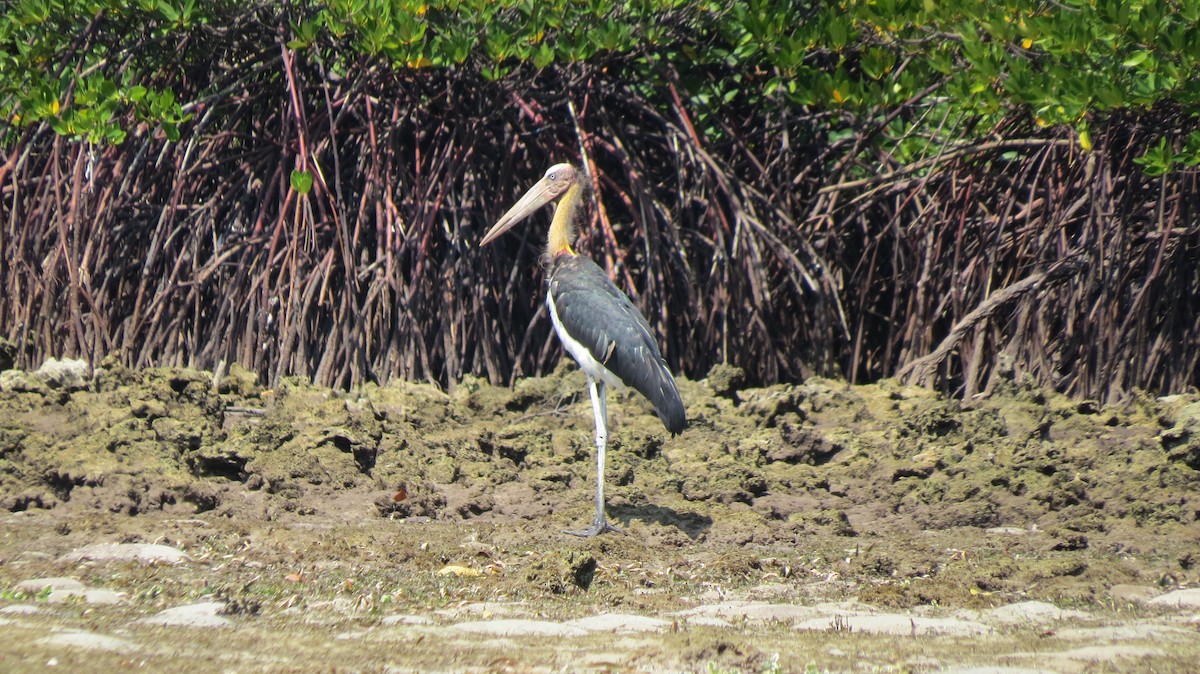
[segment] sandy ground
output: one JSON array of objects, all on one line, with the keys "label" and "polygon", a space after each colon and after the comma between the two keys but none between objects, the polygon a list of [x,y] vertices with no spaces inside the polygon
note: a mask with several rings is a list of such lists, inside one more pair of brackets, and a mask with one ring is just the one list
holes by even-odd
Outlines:
[{"label": "sandy ground", "polygon": [[290,381],[270,391],[236,368],[223,377],[187,370],[129,371],[109,363],[95,372],[53,362],[36,373],[5,371],[0,376],[0,664],[3,671],[256,671],[1073,672],[1194,672],[1200,654],[1200,402],[1196,395],[1137,399],[1115,409],[1014,383],[969,406],[895,383],[851,387],[835,380],[743,390],[735,369],[720,367],[702,382],[680,382],[691,424],[672,438],[636,393],[613,395],[608,514],[623,531],[585,540],[561,533],[590,523],[594,473],[591,415],[581,375],[571,367],[503,389],[468,379],[446,393],[430,385],[402,383],[341,394]]}]

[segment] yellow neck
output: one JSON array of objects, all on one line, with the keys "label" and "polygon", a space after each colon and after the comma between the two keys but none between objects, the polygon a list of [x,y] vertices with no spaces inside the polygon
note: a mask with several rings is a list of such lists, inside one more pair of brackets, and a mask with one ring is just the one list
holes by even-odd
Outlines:
[{"label": "yellow neck", "polygon": [[562,253],[575,254],[571,247],[575,234],[575,222],[577,210],[580,203],[583,189],[580,182],[576,181],[568,189],[557,205],[548,235],[548,244],[547,249],[551,258]]}]

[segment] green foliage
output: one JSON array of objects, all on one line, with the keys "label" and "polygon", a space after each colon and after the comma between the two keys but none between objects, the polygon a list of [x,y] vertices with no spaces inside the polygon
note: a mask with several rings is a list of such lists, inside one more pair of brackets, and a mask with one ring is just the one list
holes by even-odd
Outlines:
[{"label": "green foliage", "polygon": [[[663,18],[688,5],[677,0],[592,0],[588,2],[517,0],[494,2],[483,0],[444,0],[440,2],[422,2],[415,0],[331,0],[316,5],[317,10],[305,29],[310,36],[316,27],[324,28],[335,38],[349,37],[357,53],[385,57],[398,68],[452,67],[470,64],[491,79],[500,78],[519,63],[541,68],[554,64],[588,60],[601,55],[644,53],[646,49],[664,44],[670,37],[664,27]],[[311,44],[298,33],[298,41]]]},{"label": "green foliage", "polygon": [[[957,0],[744,0],[732,3],[667,0],[324,0],[304,0],[263,10],[285,18],[287,47],[340,73],[381,60],[406,77],[431,69],[458,69],[499,81],[519,68],[542,69],[584,61],[621,68],[629,84],[649,99],[660,97],[668,84],[679,82],[695,109],[698,132],[718,141],[724,133],[716,121],[737,106],[788,106],[844,112],[846,124],[879,123],[882,131],[872,140],[900,162],[925,157],[967,133],[985,134],[1003,118],[1025,114],[1034,125],[1074,127],[1082,149],[1091,150],[1092,128],[1114,111],[1172,104],[1194,107],[1200,100],[1200,0],[1001,0],[987,4]],[[95,143],[121,143],[135,122],[157,126],[173,140],[188,117],[181,102],[166,97],[189,59],[210,57],[202,50],[187,52],[188,38],[204,27],[234,21],[246,8],[225,0],[18,0],[0,19],[0,114],[18,127],[49,123],[57,133]],[[1169,170],[1178,165],[1166,145],[1143,158],[1147,171]],[[922,113],[917,122],[890,119],[900,106],[914,106]]]},{"label": "green foliage", "polygon": [[1162,0],[1049,3],[1044,0],[1006,0],[996,3],[895,0],[843,0],[839,2],[760,0],[685,3],[672,0],[504,1],[331,0],[316,12],[313,22],[297,30],[297,43],[312,44],[317,24],[336,36],[348,36],[359,53],[384,56],[398,68],[473,67],[488,79],[499,79],[521,66],[539,68],[585,60],[620,60],[628,69],[630,83],[651,97],[668,83],[667,65],[680,76],[696,106],[701,131],[719,140],[720,129],[706,123],[710,114],[723,114],[730,105],[769,105],[779,96],[789,105],[850,111],[861,121],[879,119],[912,99],[926,99],[927,119],[946,120],[939,135],[914,135],[912,125],[887,125],[879,141],[902,161],[929,154],[970,127],[985,131],[1012,113],[1027,114],[1036,125],[1075,127],[1082,149],[1091,150],[1091,125],[1116,109],[1147,108],[1166,102],[1188,105],[1200,101],[1200,0]]},{"label": "green foliage", "polygon": [[1200,165],[1200,131],[1193,131],[1185,140],[1181,148],[1176,149],[1167,137],[1161,137],[1157,144],[1149,147],[1141,157],[1137,157],[1133,161],[1142,167],[1143,171],[1150,176],[1159,176],[1169,173],[1180,166],[1187,166],[1192,167]]},{"label": "green foliage", "polygon": [[[179,139],[179,126],[189,119],[170,86],[174,74],[173,51],[162,46],[173,43],[183,34],[212,19],[212,15],[202,14],[198,0],[40,0],[18,0],[0,18],[0,117],[12,124],[0,137],[0,141],[12,141],[12,130],[48,124],[57,134],[94,143],[122,143],[134,122],[159,127],[169,140]],[[166,82],[156,87],[155,80]]]}]

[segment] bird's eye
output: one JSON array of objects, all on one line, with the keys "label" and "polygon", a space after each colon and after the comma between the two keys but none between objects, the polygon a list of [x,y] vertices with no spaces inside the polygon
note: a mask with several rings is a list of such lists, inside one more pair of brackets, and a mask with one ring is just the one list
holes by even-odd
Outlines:
[{"label": "bird's eye", "polygon": [[546,177],[550,180],[555,182],[558,178],[557,172],[551,171],[553,172],[548,173]]}]

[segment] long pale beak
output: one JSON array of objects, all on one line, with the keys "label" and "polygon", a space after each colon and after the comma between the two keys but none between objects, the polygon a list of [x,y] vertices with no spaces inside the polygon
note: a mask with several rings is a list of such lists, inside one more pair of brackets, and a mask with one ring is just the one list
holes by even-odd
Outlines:
[{"label": "long pale beak", "polygon": [[523,197],[505,213],[487,233],[480,243],[480,246],[486,245],[503,233],[526,218],[551,201],[559,195],[550,181],[543,178],[525,193]]}]

